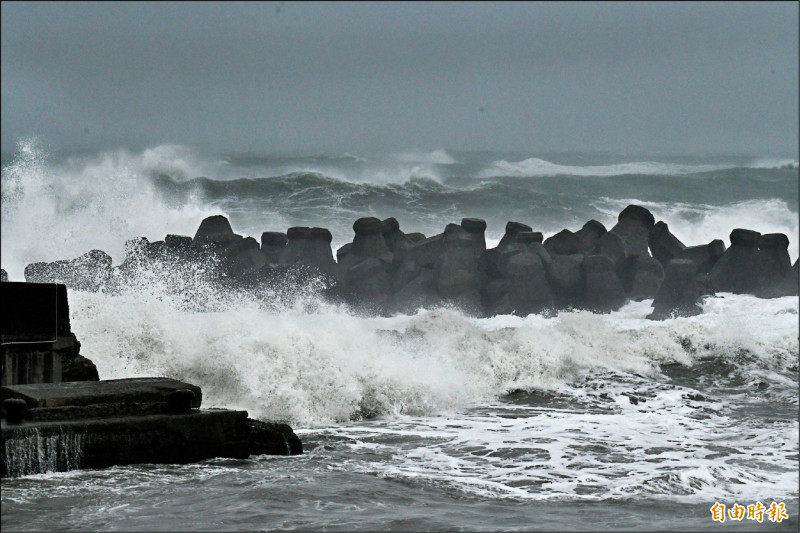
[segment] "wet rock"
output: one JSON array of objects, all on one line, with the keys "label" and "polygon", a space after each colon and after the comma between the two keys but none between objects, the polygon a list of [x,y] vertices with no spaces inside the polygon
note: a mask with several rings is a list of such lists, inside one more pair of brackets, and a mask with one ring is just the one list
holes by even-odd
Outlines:
[{"label": "wet rock", "polygon": [[395,293],[399,291],[407,284],[421,274],[423,269],[414,262],[409,260],[403,260],[391,271],[392,288],[392,292]]},{"label": "wet rock", "polygon": [[591,254],[596,247],[600,238],[607,233],[605,226],[597,220],[593,219],[584,224],[580,231],[575,232],[575,235],[579,244],[578,252],[584,254]]},{"label": "wet rock", "polygon": [[347,243],[339,248],[336,253],[337,263],[342,263],[343,259],[352,253],[352,243]]},{"label": "wet rock", "polygon": [[627,256],[626,249],[621,237],[615,233],[608,232],[599,238],[597,245],[594,251],[594,255],[602,255],[610,259],[615,266],[615,268],[623,263]]},{"label": "wet rock", "polygon": [[28,409],[25,401],[17,398],[10,398],[2,400],[2,413],[8,424],[16,425],[21,423],[28,413],[27,412]]},{"label": "wet rock", "polygon": [[485,235],[485,231],[487,227],[486,221],[482,219],[472,218],[463,218],[461,222],[461,226],[469,235],[472,241],[472,247],[473,253],[476,257],[486,250]]},{"label": "wet rock", "polygon": [[63,260],[50,263],[43,262],[30,264],[24,269],[24,275],[27,282],[40,283],[63,283],[70,289],[95,292],[105,289],[111,276],[112,268],[112,260],[110,256],[101,250],[92,250],[72,260]]},{"label": "wet rock", "polygon": [[792,268],[793,272],[792,274],[794,282],[794,294],[797,295],[800,293],[800,258],[795,261],[795,262]]},{"label": "wet rock", "polygon": [[410,233],[406,234],[406,237],[412,244],[420,242],[426,239],[426,236],[422,233],[416,232],[414,233]]},{"label": "wet rock", "polygon": [[330,231],[324,228],[292,227],[287,232],[287,244],[281,256],[281,263],[287,265],[301,264],[315,267],[326,273],[332,273],[336,265],[332,253],[330,245],[332,238]]},{"label": "wet rock", "polygon": [[723,241],[716,239],[705,245],[687,247],[675,258],[692,260],[696,266],[696,274],[708,274],[716,263],[726,250]]},{"label": "wet rock", "polygon": [[379,219],[372,217],[365,217],[357,220],[353,225],[355,236],[352,245],[351,253],[360,257],[377,257],[385,253],[390,251],[383,236],[383,224]]},{"label": "wet rock", "polygon": [[478,270],[489,279],[495,279],[501,277],[501,274],[498,267],[501,257],[501,250],[498,246],[492,249],[488,249],[481,253],[477,260]]},{"label": "wet rock", "polygon": [[378,257],[367,257],[350,266],[344,273],[343,285],[346,301],[368,312],[384,315],[388,308],[392,290],[392,283],[386,267],[386,262]]},{"label": "wet rock", "polygon": [[444,248],[444,233],[432,236],[421,241],[414,243],[404,251],[404,258],[413,261],[421,267],[434,267],[440,256]]},{"label": "wet rock", "polygon": [[634,269],[631,287],[629,294],[630,299],[638,301],[655,297],[664,279],[664,270],[659,260],[653,257],[645,256],[639,256],[634,259]]},{"label": "wet rock", "polygon": [[398,221],[392,217],[382,221],[382,233],[385,241],[389,249],[398,259],[402,257],[404,252],[412,243],[400,229]]},{"label": "wet rock", "polygon": [[192,243],[192,237],[172,234],[167,234],[164,241],[166,246],[169,248],[182,251],[189,249]]},{"label": "wet rock", "polygon": [[552,290],[555,305],[560,308],[578,307],[584,305],[583,296],[585,291],[583,269],[584,255],[576,253],[570,255],[552,254],[552,260],[547,266],[547,277]]},{"label": "wet rock", "polygon": [[578,238],[574,233],[567,229],[564,229],[544,241],[543,244],[546,249],[553,254],[570,255],[580,253],[581,248],[581,244]]},{"label": "wet rock", "polygon": [[503,266],[504,276],[508,281],[508,301],[515,313],[523,316],[533,313],[538,313],[552,309],[554,305],[553,298],[547,278],[545,266],[538,253],[525,250],[510,256]]},{"label": "wet rock", "polygon": [[62,373],[61,380],[65,382],[92,381],[99,381],[99,374],[95,364],[89,359],[79,354],[72,355],[64,355],[61,360],[62,366]]},{"label": "wet rock", "polygon": [[525,224],[513,221],[509,221],[506,226],[504,235],[500,241],[497,247],[504,247],[516,241],[516,235],[521,232],[531,232],[532,228]]},{"label": "wet rock", "polygon": [[615,265],[612,260],[604,255],[587,255],[584,260],[585,305],[587,309],[597,312],[607,312],[619,309],[626,301],[625,291],[616,273]]},{"label": "wet rock", "polygon": [[235,240],[234,232],[227,218],[221,215],[216,215],[205,218],[201,223],[193,239],[193,244],[200,245],[208,243],[215,244],[227,244]]},{"label": "wet rock", "polygon": [[266,422],[247,418],[247,424],[249,431],[250,455],[298,455],[303,453],[303,448],[302,443],[289,425],[275,422]]},{"label": "wet rock", "polygon": [[789,238],[784,234],[778,233],[763,235],[757,239],[758,253],[758,262],[756,276],[757,287],[755,292],[756,296],[764,298],[773,298],[795,294],[796,279],[793,275],[791,263],[788,253]]},{"label": "wet rock", "polygon": [[473,239],[473,234],[465,230],[460,226],[451,223],[446,229],[444,235],[444,242],[442,252],[434,268],[434,273],[436,281],[436,288],[441,296],[448,299],[453,299],[467,293],[477,293],[479,286],[479,274],[474,253],[475,246]]},{"label": "wet rock", "polygon": [[649,319],[658,320],[680,316],[693,316],[701,313],[702,309],[697,303],[700,293],[695,278],[695,265],[691,260],[681,259],[673,259],[668,262],[665,271],[665,277],[653,301],[654,312],[648,316]]},{"label": "wet rock", "polygon": [[650,231],[649,238],[649,248],[653,256],[661,262],[662,266],[667,264],[667,262],[673,259],[681,258],[681,255],[686,247],[677,237],[670,232],[667,224],[662,221],[658,221]]},{"label": "wet rock", "polygon": [[226,274],[235,278],[257,271],[266,265],[266,260],[260,250],[258,242],[252,236],[247,238],[237,239],[229,243],[221,253],[223,259],[223,263],[222,267]]},{"label": "wet rock", "polygon": [[429,268],[423,268],[418,271],[416,276],[411,279],[396,291],[392,299],[391,307],[393,311],[408,314],[414,314],[418,309],[425,308],[429,309],[435,306],[441,301],[437,293],[436,280],[433,270]]},{"label": "wet rock", "polygon": [[493,279],[484,284],[480,289],[480,293],[485,306],[485,307],[490,308],[508,293],[509,287],[509,282],[507,278],[502,277],[502,278]]},{"label": "wet rock", "polygon": [[529,251],[537,255],[540,259],[545,267],[549,266],[552,260],[552,256],[547,250],[541,243],[541,240],[535,240],[535,241],[525,244],[525,248]]},{"label": "wet rock", "polygon": [[615,234],[619,236],[623,244],[626,256],[649,256],[649,243],[651,230],[654,226],[655,221],[653,216],[646,208],[636,205],[629,205],[618,215],[618,222],[608,233]]},{"label": "wet rock", "polygon": [[518,312],[512,304],[508,293],[506,293],[491,305],[488,310],[487,316],[509,315]]},{"label": "wet rock", "polygon": [[740,294],[754,294],[758,286],[756,273],[759,263],[757,240],[762,234],[754,231],[743,229],[735,229],[730,233],[731,246],[723,253],[709,273],[709,278],[715,291],[730,292]]},{"label": "wet rock", "polygon": [[279,264],[283,253],[286,247],[288,240],[286,233],[280,232],[263,232],[261,238],[261,252],[268,264]]},{"label": "wet rock", "polygon": [[[189,413],[164,413],[141,416],[108,417],[52,422],[26,423],[21,426],[3,427],[3,438],[6,445],[18,448],[29,446],[31,428],[35,427],[41,441],[41,459],[32,461],[21,461],[3,457],[1,468],[3,477],[86,468],[94,469],[120,465],[148,463],[186,463],[216,457],[247,458],[250,453],[251,445],[246,411],[213,410],[194,410]],[[64,443],[64,434],[70,435],[71,441],[80,443],[80,453],[73,453]]]},{"label": "wet rock", "polygon": [[543,240],[543,234],[540,232],[525,231],[521,231],[516,234],[515,242],[525,245],[534,244],[542,244]]},{"label": "wet rock", "polygon": [[178,413],[187,413],[191,411],[195,395],[193,391],[189,389],[180,389],[174,391],[167,396],[168,411]]}]

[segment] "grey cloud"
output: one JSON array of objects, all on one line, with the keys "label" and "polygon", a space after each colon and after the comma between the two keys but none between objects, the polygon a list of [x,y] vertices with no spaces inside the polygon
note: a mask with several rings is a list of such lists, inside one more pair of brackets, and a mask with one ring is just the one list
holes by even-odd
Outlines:
[{"label": "grey cloud", "polygon": [[590,149],[623,152],[703,152],[796,153],[798,141],[798,5],[794,3],[289,3],[220,3],[2,3],[2,147],[9,151],[18,137],[36,134],[58,147],[145,146],[168,142],[195,144],[215,149],[279,152],[386,150],[438,147],[529,151]]}]

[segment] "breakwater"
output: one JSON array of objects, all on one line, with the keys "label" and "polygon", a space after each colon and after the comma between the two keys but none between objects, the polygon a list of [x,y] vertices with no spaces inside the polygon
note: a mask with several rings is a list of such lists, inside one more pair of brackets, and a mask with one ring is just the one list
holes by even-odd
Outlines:
[{"label": "breakwater", "polygon": [[126,258],[116,267],[107,253],[95,249],[75,259],[28,264],[24,272],[28,282],[59,282],[77,290],[114,292],[147,271],[148,280],[163,282],[173,291],[190,294],[212,286],[223,289],[256,291],[269,287],[271,294],[313,290],[332,302],[344,302],[360,312],[379,315],[410,313],[422,307],[453,306],[479,317],[509,314],[554,313],[564,309],[586,309],[596,312],[612,312],[631,300],[653,299],[653,319],[699,314],[698,298],[723,291],[767,298],[798,294],[798,263],[791,264],[788,236],[779,233],[763,234],[750,229],[732,228],[727,244],[719,238],[699,246],[686,246],[664,221],[656,221],[649,209],[631,204],[618,213],[617,222],[611,229],[592,219],[578,229],[564,229],[544,240],[543,234],[525,223],[509,220],[498,246],[487,249],[485,235],[487,224],[482,219],[464,218],[459,224],[450,223],[437,235],[403,232],[397,219],[359,218],[353,225],[353,240],[332,253],[330,230],[314,227],[291,227],[285,232],[265,231],[259,240],[235,233],[227,218],[218,214],[204,219],[193,237],[169,234],[161,241],[151,242],[144,238],[126,241]]}]

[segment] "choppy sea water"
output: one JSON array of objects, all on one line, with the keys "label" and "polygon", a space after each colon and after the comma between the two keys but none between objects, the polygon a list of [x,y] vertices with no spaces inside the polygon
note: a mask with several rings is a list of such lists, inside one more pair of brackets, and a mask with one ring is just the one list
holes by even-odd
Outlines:
[{"label": "choppy sea water", "polygon": [[[202,386],[205,406],[244,408],[254,417],[289,421],[303,440],[307,453],[298,457],[252,457],[246,460],[215,459],[192,465],[143,465],[30,476],[2,481],[2,529],[159,530],[285,529],[394,530],[617,530],[798,530],[798,297],[762,300],[724,293],[705,301],[703,315],[657,322],[647,321],[650,301],[632,303],[613,313],[562,312],[555,316],[473,318],[451,309],[428,309],[409,316],[370,318],[319,301],[312,291],[268,301],[209,293],[205,311],[191,308],[162,285],[156,273],[145,272],[138,284],[116,295],[69,292],[72,327],[103,379],[151,375],[176,377]],[[735,227],[788,234],[792,261],[798,256],[797,160],[765,159],[641,162],[583,156],[553,158],[435,152],[412,154],[291,158],[203,157],[185,147],[158,147],[139,154],[123,152],[57,158],[28,145],[3,166],[2,263],[14,281],[28,262],[75,257],[93,248],[105,249],[119,263],[123,240],[144,235],[157,241],[167,233],[192,234],[204,215],[228,214],[237,233],[255,236],[297,224],[330,227],[336,246],[352,239],[351,222],[360,216],[397,217],[403,230],[432,234],[468,215],[488,219],[487,241],[500,240],[506,220],[523,221],[548,235],[595,217],[609,227],[628,202],[646,206],[689,246],[723,238]],[[783,502],[790,518],[781,522],[712,521],[713,504],[744,505]]]}]

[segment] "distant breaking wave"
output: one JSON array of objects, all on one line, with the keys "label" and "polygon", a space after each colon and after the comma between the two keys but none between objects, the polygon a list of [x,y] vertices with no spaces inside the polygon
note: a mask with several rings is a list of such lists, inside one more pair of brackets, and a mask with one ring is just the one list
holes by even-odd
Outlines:
[{"label": "distant breaking wave", "polygon": [[479,177],[485,178],[500,177],[544,177],[561,175],[582,176],[612,176],[636,174],[641,175],[678,175],[705,172],[735,168],[735,165],[689,165],[654,162],[635,162],[609,165],[583,166],[560,165],[539,158],[532,158],[517,162],[512,162],[501,160],[491,163],[487,168],[480,172]]},{"label": "distant breaking wave", "polygon": [[755,160],[748,166],[752,168],[765,168],[769,169],[776,168],[781,168],[798,169],[798,159],[784,158],[763,157]]},{"label": "distant breaking wave", "polygon": [[418,163],[444,165],[454,164],[459,163],[454,158],[443,149],[439,149],[429,152],[409,152],[393,154],[393,157],[399,161],[407,163]]},{"label": "distant breaking wave", "polygon": [[484,178],[503,177],[546,177],[562,175],[577,176],[595,176],[602,177],[626,175],[683,175],[710,172],[744,167],[763,169],[781,168],[794,169],[798,168],[798,160],[789,158],[759,158],[746,165],[726,164],[710,164],[696,165],[654,162],[635,162],[607,165],[583,166],[561,165],[537,158],[530,158],[522,161],[514,162],[503,160],[493,161],[489,166],[479,173],[478,177]]}]

